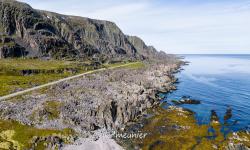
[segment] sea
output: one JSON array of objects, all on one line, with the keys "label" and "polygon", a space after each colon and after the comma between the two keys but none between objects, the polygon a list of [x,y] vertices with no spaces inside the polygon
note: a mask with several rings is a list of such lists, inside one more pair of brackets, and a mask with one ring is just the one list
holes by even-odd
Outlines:
[{"label": "sea", "polygon": [[[180,100],[183,96],[192,98],[190,99],[200,100],[201,104],[196,105],[186,104],[180,106],[195,112],[195,117],[197,121],[197,124],[209,124],[210,120],[211,112],[213,110],[217,113],[220,122],[225,128],[222,127],[222,132],[227,133],[233,131],[250,130],[250,55],[181,55],[184,61],[188,61],[189,65],[183,66],[181,71],[175,75],[178,79],[177,90],[171,93],[165,94],[165,99],[162,101],[167,104],[162,106],[166,108],[170,105],[175,105],[170,101],[175,100]],[[232,117],[226,120],[224,118],[228,109],[232,109]]]}]

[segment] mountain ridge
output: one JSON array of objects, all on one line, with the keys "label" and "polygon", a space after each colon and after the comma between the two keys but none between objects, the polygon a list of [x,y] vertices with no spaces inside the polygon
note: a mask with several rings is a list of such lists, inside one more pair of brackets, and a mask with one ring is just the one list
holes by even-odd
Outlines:
[{"label": "mountain ridge", "polygon": [[88,58],[97,58],[103,61],[112,60],[134,60],[155,59],[159,59],[159,56],[166,58],[168,55],[158,52],[155,48],[148,46],[139,37],[125,35],[119,27],[114,23],[109,21],[93,19],[84,17],[64,15],[53,12],[33,9],[31,6],[25,3],[12,0],[0,0],[0,58],[17,57],[44,57],[60,59],[65,58],[85,59]]}]

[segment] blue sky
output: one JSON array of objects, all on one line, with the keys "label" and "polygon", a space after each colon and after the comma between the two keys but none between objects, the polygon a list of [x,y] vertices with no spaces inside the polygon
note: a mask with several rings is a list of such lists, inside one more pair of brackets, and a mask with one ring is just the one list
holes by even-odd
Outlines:
[{"label": "blue sky", "polygon": [[122,29],[124,33],[131,35],[136,35],[140,37],[149,45],[155,46],[158,50],[162,50],[171,53],[183,54],[192,53],[210,54],[213,53],[224,53],[229,54],[233,53],[250,54],[250,0],[135,0],[101,0],[87,0],[19,0],[29,4],[36,9],[48,10],[64,14],[81,16],[105,20],[109,20],[114,22]]}]

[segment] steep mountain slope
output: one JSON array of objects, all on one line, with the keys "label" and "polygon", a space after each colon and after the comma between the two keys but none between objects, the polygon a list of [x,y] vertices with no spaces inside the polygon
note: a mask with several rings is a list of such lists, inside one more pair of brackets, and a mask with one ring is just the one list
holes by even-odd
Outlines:
[{"label": "steep mountain slope", "polygon": [[143,54],[144,58],[154,58],[158,57],[157,54],[158,56],[157,50],[152,46],[147,46],[144,42],[143,40],[136,36],[127,36],[128,39],[134,46],[138,51],[138,53]]},{"label": "steep mountain slope", "polygon": [[[154,48],[146,46],[144,42],[138,38],[135,38],[124,35],[122,31],[113,23],[108,21],[104,21],[74,16],[68,16],[45,11],[37,10],[34,9],[27,4],[15,1],[16,0],[0,0],[0,58],[29,56],[33,57],[64,58],[97,58],[103,61],[112,59],[113,60],[122,60],[126,59],[131,60],[149,58],[154,58],[158,53]],[[138,40],[140,44],[136,44]]]},{"label": "steep mountain slope", "polygon": [[146,45],[144,41],[140,38],[136,36],[131,36],[127,35],[127,37],[130,42],[136,49],[139,54],[141,54],[141,57],[143,57],[143,59],[148,59],[156,61],[160,61],[165,60],[171,61],[172,58],[174,62],[175,55],[174,57],[174,55],[166,54],[166,53],[162,51],[158,52],[153,46],[150,46]]}]

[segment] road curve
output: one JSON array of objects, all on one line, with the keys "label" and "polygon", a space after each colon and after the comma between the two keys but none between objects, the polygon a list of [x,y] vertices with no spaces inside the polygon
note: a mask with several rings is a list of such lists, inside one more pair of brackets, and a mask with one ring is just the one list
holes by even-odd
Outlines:
[{"label": "road curve", "polygon": [[137,62],[135,63],[130,63],[117,66],[112,67],[104,68],[99,69],[90,71],[77,75],[65,78],[55,81],[48,83],[38,86],[28,89],[14,93],[4,96],[0,97],[0,101],[12,98],[18,96],[37,90],[50,86],[55,85],[62,82],[77,78],[84,76],[88,74],[94,73],[96,72],[103,71],[109,69],[113,69],[123,67],[125,67],[129,65],[139,63]]}]

